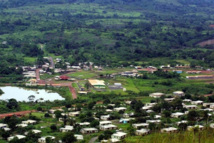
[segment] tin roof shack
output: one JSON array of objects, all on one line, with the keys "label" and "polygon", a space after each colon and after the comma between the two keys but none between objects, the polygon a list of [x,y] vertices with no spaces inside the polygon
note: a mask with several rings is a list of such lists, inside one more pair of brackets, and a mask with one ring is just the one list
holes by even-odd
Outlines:
[{"label": "tin roof shack", "polygon": [[98,89],[103,88],[105,88],[105,84],[104,80],[101,80],[91,79],[89,80],[88,80],[91,86]]}]

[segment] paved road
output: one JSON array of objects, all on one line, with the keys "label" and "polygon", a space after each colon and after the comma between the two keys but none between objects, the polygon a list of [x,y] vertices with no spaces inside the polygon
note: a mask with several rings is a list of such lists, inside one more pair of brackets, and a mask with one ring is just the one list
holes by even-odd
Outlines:
[{"label": "paved road", "polygon": [[88,142],[90,143],[94,143],[98,138],[99,137],[95,137],[91,138],[92,139]]},{"label": "paved road", "polygon": [[2,119],[6,117],[16,115],[16,116],[20,116],[31,113],[32,112],[36,112],[36,110],[30,110],[28,111],[24,111],[16,112],[8,113],[0,114],[0,119]]}]

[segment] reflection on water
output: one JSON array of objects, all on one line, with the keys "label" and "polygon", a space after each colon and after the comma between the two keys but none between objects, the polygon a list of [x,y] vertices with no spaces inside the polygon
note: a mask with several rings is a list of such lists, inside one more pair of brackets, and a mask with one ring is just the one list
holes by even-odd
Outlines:
[{"label": "reflection on water", "polygon": [[27,101],[25,102],[29,101],[28,97],[31,95],[34,95],[35,97],[34,101],[39,99],[43,99],[43,101],[47,101],[47,100],[51,101],[58,100],[63,100],[65,99],[61,97],[58,93],[54,93],[50,91],[42,89],[33,89],[23,88],[17,87],[7,86],[5,87],[0,87],[4,93],[4,94],[0,96],[0,100],[7,100],[13,98],[17,100],[18,101]]}]

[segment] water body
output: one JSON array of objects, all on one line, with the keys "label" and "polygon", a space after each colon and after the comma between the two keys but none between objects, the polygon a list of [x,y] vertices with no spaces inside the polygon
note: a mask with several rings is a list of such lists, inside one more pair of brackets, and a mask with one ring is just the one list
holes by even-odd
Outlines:
[{"label": "water body", "polygon": [[40,89],[32,89],[17,87],[10,86],[6,86],[4,87],[0,87],[0,89],[5,93],[0,96],[0,100],[7,100],[13,98],[17,100],[18,101],[23,101],[27,102],[29,101],[28,97],[31,95],[34,95],[35,97],[34,101],[38,100],[42,98],[43,100],[41,101],[45,101],[64,100],[64,98],[63,98],[57,93],[52,92],[48,90]]}]

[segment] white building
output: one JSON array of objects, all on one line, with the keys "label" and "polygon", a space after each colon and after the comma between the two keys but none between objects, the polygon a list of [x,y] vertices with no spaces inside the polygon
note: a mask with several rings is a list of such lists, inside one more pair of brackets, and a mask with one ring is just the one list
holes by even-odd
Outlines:
[{"label": "white building", "polygon": [[83,135],[74,134],[74,138],[75,136],[77,140],[83,140],[84,139]]},{"label": "white building", "polygon": [[129,123],[130,121],[136,119],[134,118],[122,118],[118,121],[121,123]]},{"label": "white building", "polygon": [[101,126],[105,125],[109,125],[113,123],[110,121],[100,121],[99,124]]},{"label": "white building", "polygon": [[19,139],[19,140],[22,139],[26,138],[26,136],[22,135],[17,135],[9,137],[8,136],[7,140],[10,141],[14,139],[15,137]]},{"label": "white building", "polygon": [[183,91],[176,91],[172,93],[174,94],[172,95],[180,97],[182,96],[186,96],[185,95]]},{"label": "white building", "polygon": [[101,115],[100,118],[102,120],[109,120],[110,119],[110,115]]},{"label": "white building", "polygon": [[60,131],[63,132],[68,132],[73,130],[74,129],[73,126],[66,125],[64,128],[60,128]]},{"label": "white building", "polygon": [[161,122],[161,120],[146,120],[146,123],[156,123],[157,124]]},{"label": "white building", "polygon": [[112,130],[117,129],[117,126],[112,124],[110,124],[106,125],[100,126],[100,130],[104,131],[108,130]]},{"label": "white building", "polygon": [[132,124],[133,127],[137,129],[142,128],[148,128],[149,126],[149,124],[147,123],[135,123],[137,124]]},{"label": "white building", "polygon": [[196,105],[203,105],[203,101],[199,100],[195,101],[192,101],[191,104]]},{"label": "white building", "polygon": [[150,132],[150,130],[148,129],[139,129],[141,130],[136,130],[135,134],[138,135],[142,136],[145,135],[149,134]]},{"label": "white building", "polygon": [[120,140],[124,139],[126,137],[127,133],[121,132],[115,132],[117,133],[112,134],[111,138],[113,139]]},{"label": "white building", "polygon": [[161,129],[161,132],[164,133],[173,133],[178,131],[178,129],[173,127],[168,127],[170,128],[165,128]]},{"label": "white building", "polygon": [[117,107],[119,108],[114,108],[114,111],[118,112],[123,111],[124,111],[128,108],[124,107]]},{"label": "white building", "polygon": [[46,138],[50,138],[51,140],[55,140],[55,137],[53,136],[45,136],[43,137],[42,137],[38,139],[38,143],[46,143]]},{"label": "white building", "polygon": [[16,127],[19,127],[23,128],[28,126],[28,124],[17,124]]},{"label": "white building", "polygon": [[166,94],[162,93],[156,92],[158,93],[152,93],[148,95],[151,97],[156,98],[160,98],[160,97],[165,95]]},{"label": "white building", "polygon": [[187,129],[189,131],[193,130],[195,128],[199,128],[199,130],[203,130],[204,128],[204,126],[200,125],[197,125],[193,126],[188,126]]},{"label": "white building", "polygon": [[85,122],[81,123],[77,123],[81,126],[89,126],[91,124],[88,122]]},{"label": "white building", "polygon": [[35,120],[29,120],[25,121],[22,121],[22,124],[36,124],[38,122]]},{"label": "white building", "polygon": [[78,111],[74,112],[69,112],[69,116],[75,117],[79,116],[80,112]]},{"label": "white building", "polygon": [[172,102],[175,98],[165,98],[164,100],[168,102]]},{"label": "white building", "polygon": [[0,129],[7,128],[9,126],[6,124],[0,123]]},{"label": "white building", "polygon": [[195,105],[183,105],[183,108],[190,109],[196,109],[198,107]]},{"label": "white building", "polygon": [[178,112],[174,113],[172,113],[171,116],[173,118],[179,118],[184,115],[184,113]]},{"label": "white building", "polygon": [[95,128],[84,128],[80,130],[81,133],[86,134],[95,133],[99,131]]}]

